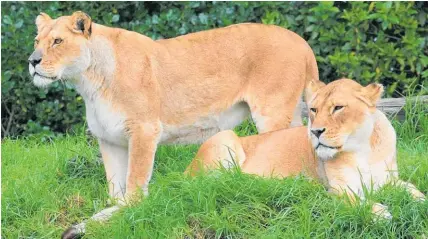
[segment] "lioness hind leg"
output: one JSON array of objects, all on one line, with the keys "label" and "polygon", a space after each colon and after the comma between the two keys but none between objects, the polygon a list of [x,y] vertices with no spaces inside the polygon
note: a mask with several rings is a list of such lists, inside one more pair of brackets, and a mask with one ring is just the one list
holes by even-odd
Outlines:
[{"label": "lioness hind leg", "polygon": [[241,166],[245,159],[245,154],[241,144],[240,139],[234,132],[230,130],[226,130],[218,133],[207,140],[200,148],[195,157],[191,163],[188,167],[185,172],[187,174],[194,175],[198,172],[202,170],[208,170],[217,168],[221,167],[230,168],[234,166]]},{"label": "lioness hind leg", "polygon": [[293,127],[302,126],[301,110],[299,108],[298,99],[291,99],[286,103],[279,104],[276,102],[268,103],[267,102],[265,106],[251,107],[251,114],[252,118],[256,125],[259,134],[262,133]]},{"label": "lioness hind leg", "polygon": [[[250,108],[252,118],[256,125],[258,133],[263,133],[287,128],[291,127],[302,126],[301,109],[302,105],[302,97],[304,86],[304,80],[296,76],[285,76],[285,78],[290,80],[284,80],[275,84],[276,88],[253,89],[253,88],[248,91],[248,97],[245,98]],[[292,87],[295,89],[289,89],[286,84],[286,82],[294,82],[299,82]]]}]

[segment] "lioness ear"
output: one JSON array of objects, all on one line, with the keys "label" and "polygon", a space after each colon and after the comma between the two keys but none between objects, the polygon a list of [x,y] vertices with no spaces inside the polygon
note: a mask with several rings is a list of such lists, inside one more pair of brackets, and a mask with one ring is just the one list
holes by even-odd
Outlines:
[{"label": "lioness ear", "polygon": [[326,84],[318,80],[311,80],[307,85],[305,91],[305,99],[306,103],[310,103],[309,102],[313,97],[316,92],[321,88],[326,85]]},{"label": "lioness ear", "polygon": [[77,11],[72,14],[71,18],[73,31],[77,33],[82,33],[88,39],[91,34],[91,27],[92,21],[89,15],[81,11]]},{"label": "lioness ear", "polygon": [[51,21],[52,20],[50,16],[47,14],[42,12],[36,17],[36,21],[35,21],[37,28],[38,32],[40,32],[46,24],[47,23]]},{"label": "lioness ear", "polygon": [[370,106],[375,106],[377,102],[381,97],[384,91],[384,88],[382,84],[375,83],[371,83],[373,84],[370,84],[360,90],[360,94],[359,98],[363,101]]}]

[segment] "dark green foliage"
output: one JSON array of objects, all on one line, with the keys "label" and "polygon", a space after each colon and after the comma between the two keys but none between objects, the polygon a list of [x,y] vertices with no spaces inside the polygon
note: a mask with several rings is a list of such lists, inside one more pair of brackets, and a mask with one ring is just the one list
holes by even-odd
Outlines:
[{"label": "dark green foliage", "polygon": [[82,10],[89,14],[95,22],[106,25],[124,28],[142,33],[154,39],[167,38],[188,33],[244,22],[259,22],[278,25],[294,31],[308,40],[316,55],[319,64],[321,80],[328,82],[343,76],[351,77],[364,84],[375,81],[380,82],[387,86],[387,96],[396,96],[408,93],[408,89],[414,89],[423,94],[427,92],[428,78],[427,36],[426,20],[427,16],[424,2],[372,2],[338,2],[334,3],[296,2],[126,2],[2,2],[2,79],[1,83],[2,89],[2,136],[11,136],[80,130],[84,120],[84,105],[82,99],[70,87],[58,83],[47,89],[39,89],[32,85],[28,72],[27,60],[33,49],[33,39],[36,34],[34,19],[42,11],[53,17],[68,15],[77,10]]}]

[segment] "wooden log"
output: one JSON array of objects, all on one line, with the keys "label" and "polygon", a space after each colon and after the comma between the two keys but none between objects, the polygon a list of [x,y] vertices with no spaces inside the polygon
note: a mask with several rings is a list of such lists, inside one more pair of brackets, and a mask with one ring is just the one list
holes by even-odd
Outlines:
[{"label": "wooden log", "polygon": [[[423,104],[428,105],[428,95],[426,96],[422,96],[406,98],[385,98],[380,100],[377,105],[377,108],[383,112],[389,117],[395,117],[399,120],[404,120],[405,116],[404,107],[406,103],[406,101],[411,103],[412,104],[416,105],[417,104]],[[308,109],[307,108],[306,103],[302,102],[298,105],[302,108],[302,116],[303,118],[307,118],[308,113]]]}]

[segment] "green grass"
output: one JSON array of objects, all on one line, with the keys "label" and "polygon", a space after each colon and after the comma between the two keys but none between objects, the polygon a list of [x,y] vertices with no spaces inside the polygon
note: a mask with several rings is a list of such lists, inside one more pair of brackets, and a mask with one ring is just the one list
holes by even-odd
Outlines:
[{"label": "green grass", "polygon": [[[182,173],[193,157],[198,147],[190,144],[189,146],[161,146],[157,153],[154,175],[150,187],[150,196],[139,203],[125,208],[104,224],[90,223],[85,238],[420,238],[423,234],[428,235],[428,201],[417,203],[401,188],[386,187],[372,196],[388,205],[394,218],[391,222],[373,222],[368,204],[351,207],[338,198],[328,194],[320,184],[303,177],[288,178],[283,180],[269,179],[243,174],[236,170],[213,175],[204,175],[194,178],[185,177]],[[70,225],[88,217],[107,206],[108,197],[105,177],[95,141],[84,136],[69,136],[52,141],[42,137],[14,140],[7,139],[2,142],[2,238],[57,238]],[[428,189],[428,117],[424,108],[403,123],[393,122],[399,136],[398,145],[398,160],[401,179],[410,181],[426,194]],[[241,136],[256,132],[254,126],[247,122],[236,129]]]}]

